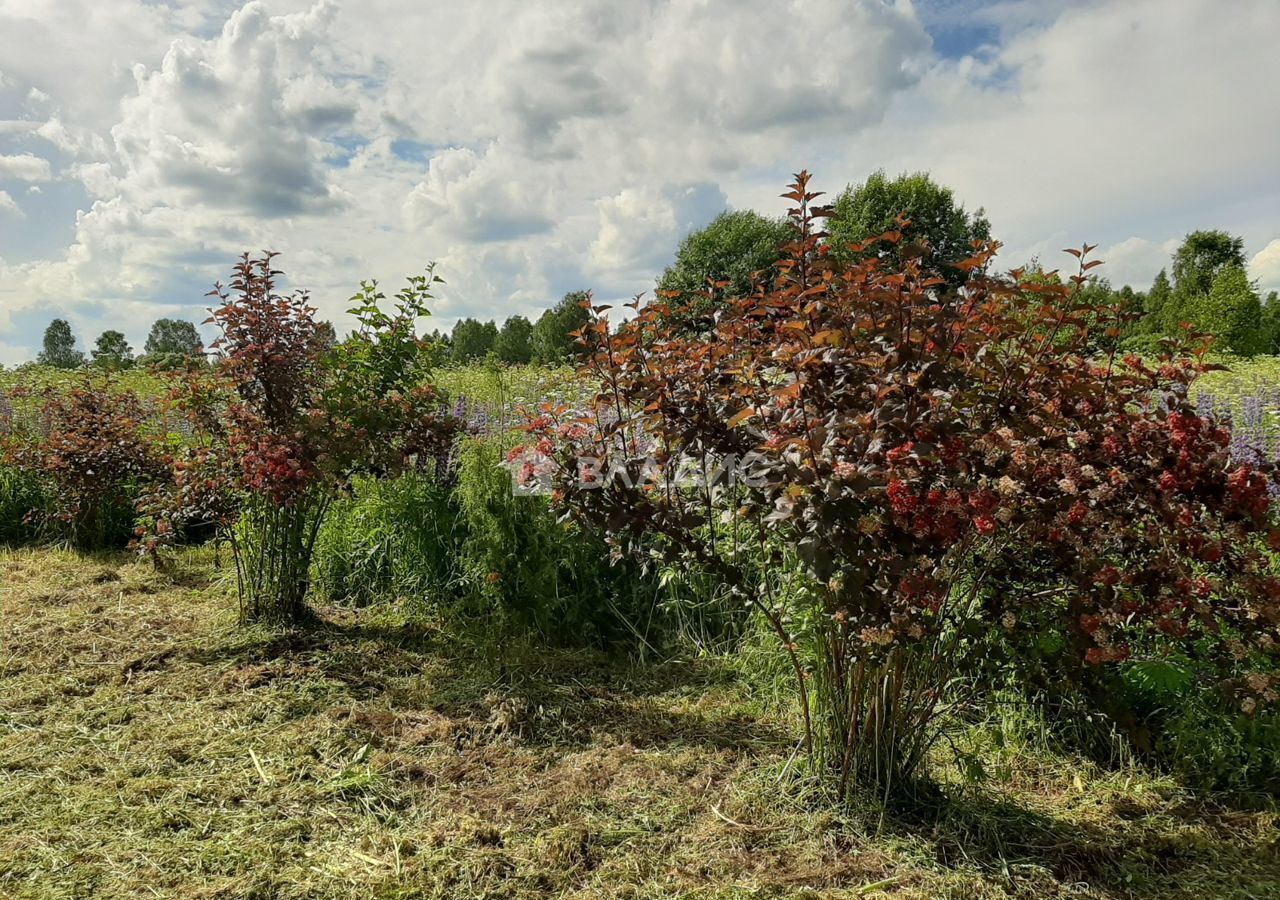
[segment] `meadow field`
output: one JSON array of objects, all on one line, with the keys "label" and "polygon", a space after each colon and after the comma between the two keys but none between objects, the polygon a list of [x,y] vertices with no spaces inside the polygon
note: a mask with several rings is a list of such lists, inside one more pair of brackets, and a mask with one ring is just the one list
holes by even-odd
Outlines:
[{"label": "meadow field", "polygon": [[[395,469],[353,464],[322,499],[299,578],[303,592],[284,619],[245,597],[284,597],[285,581],[253,583],[245,546],[262,540],[277,489],[216,465],[217,431],[202,433],[173,396],[207,382],[133,370],[113,377],[28,368],[2,375],[9,457],[0,480],[0,895],[16,897],[978,897],[1274,897],[1280,891],[1279,726],[1272,712],[1219,694],[1223,648],[1249,633],[1233,620],[1182,645],[1177,632],[1134,638],[1134,656],[1106,657],[1110,706],[1080,689],[1045,684],[1034,665],[1059,665],[1066,626],[1022,611],[972,611],[948,620],[938,633],[967,647],[929,695],[949,700],[914,727],[936,729],[904,786],[871,771],[838,786],[822,750],[832,738],[800,727],[828,714],[821,634],[844,613],[806,619],[811,586],[791,548],[753,550],[747,571],[765,587],[786,575],[779,607],[751,606],[714,568],[622,555],[593,523],[566,513],[558,496],[523,496],[513,488],[542,421],[592,405],[600,383],[569,368],[488,364],[434,369],[426,406],[407,409],[447,428],[447,455]],[[1229,423],[1233,459],[1275,458],[1277,360],[1261,357],[1200,378],[1190,401],[1207,421]],[[166,512],[160,499],[214,511],[212,520]],[[104,460],[128,478],[84,478]],[[416,400],[408,381],[376,396]],[[254,401],[227,392],[214,411]],[[351,454],[378,454],[360,431]],[[737,544],[737,530],[695,524]],[[263,478],[290,479],[299,469],[281,466]],[[317,502],[298,492],[280,510]]]},{"label": "meadow field", "polygon": [[0,0],[0,900],[855,900],[1280,900],[1280,53],[1280,0],[651,0],[631,3],[554,0]]}]

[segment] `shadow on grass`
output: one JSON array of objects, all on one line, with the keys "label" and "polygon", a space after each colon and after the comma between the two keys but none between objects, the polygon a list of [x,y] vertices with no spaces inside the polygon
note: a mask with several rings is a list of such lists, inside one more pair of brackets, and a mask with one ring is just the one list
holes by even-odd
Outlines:
[{"label": "shadow on grass", "polygon": [[[281,679],[304,675],[331,682],[357,702],[341,719],[364,742],[393,748],[416,717],[441,714],[454,723],[450,738],[467,747],[499,739],[533,749],[575,750],[620,741],[638,748],[726,752],[775,760],[791,751],[796,734],[782,722],[771,722],[735,690],[733,674],[713,660],[678,659],[638,668],[621,655],[597,650],[513,651],[502,656],[460,643],[437,627],[329,610],[312,627],[290,631],[249,628],[229,633],[221,643],[185,651],[192,662],[232,669],[275,667]],[[1077,884],[1112,895],[1150,898],[1189,893],[1182,873],[1194,872],[1203,896],[1257,896],[1258,885],[1280,885],[1280,842],[1259,853],[1243,838],[1251,826],[1231,810],[1196,801],[1153,811],[1112,797],[1094,810],[1083,805],[1069,820],[1011,801],[979,786],[947,791],[925,789],[912,804],[882,809],[872,804],[854,816],[858,831],[872,831],[923,846],[941,868],[978,869],[990,880],[1016,884],[1046,873],[1061,884]]]},{"label": "shadow on grass", "polygon": [[[499,655],[491,644],[466,644],[429,625],[413,622],[362,621],[360,614],[331,610],[307,627],[292,629],[241,628],[216,646],[189,647],[184,654],[188,662],[231,669],[276,668],[292,677],[302,674],[342,684],[353,696],[371,704],[388,703],[407,714],[425,708],[530,746],[587,747],[605,733],[639,748],[688,746],[741,752],[790,746],[795,738],[788,730],[759,721],[759,716],[728,703],[697,709],[696,699],[719,687],[731,691],[732,675],[714,661],[678,659],[642,666],[633,665],[625,654],[596,649],[509,648]],[[405,684],[421,678],[427,687],[410,691]]]},{"label": "shadow on grass", "polygon": [[936,864],[948,868],[976,868],[1001,881],[1015,882],[1037,872],[1048,873],[1059,883],[1106,891],[1108,895],[1147,898],[1190,895],[1193,887],[1180,881],[1180,874],[1195,872],[1199,884],[1210,871],[1214,880],[1203,896],[1264,896],[1253,892],[1265,884],[1280,889],[1280,839],[1274,840],[1260,853],[1241,845],[1241,830],[1249,827],[1233,820],[1235,812],[1202,803],[1188,803],[1155,812],[1115,803],[1093,810],[1097,821],[1069,821],[1008,800],[987,790],[969,787],[950,794],[928,786],[912,801],[861,810],[858,817],[867,828],[901,839],[926,841]]}]

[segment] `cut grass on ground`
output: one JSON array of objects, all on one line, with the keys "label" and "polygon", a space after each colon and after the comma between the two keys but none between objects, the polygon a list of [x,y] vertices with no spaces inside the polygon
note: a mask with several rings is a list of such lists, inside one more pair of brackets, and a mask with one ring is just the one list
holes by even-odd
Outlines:
[{"label": "cut grass on ground", "polygon": [[191,551],[167,574],[125,556],[86,556],[50,550],[0,553],[0,892],[5,897],[783,897],[1280,897],[1280,853],[1272,812],[1241,811],[1193,800],[1169,781],[1138,770],[1104,771],[1019,739],[978,740],[988,778],[979,786],[944,778],[948,800],[919,818],[839,811],[794,776],[792,723],[735,674],[733,661],[677,661],[646,668],[592,654],[529,654],[509,665],[464,649],[394,607],[322,611],[322,625],[302,635],[233,627],[233,599],[206,549]]}]

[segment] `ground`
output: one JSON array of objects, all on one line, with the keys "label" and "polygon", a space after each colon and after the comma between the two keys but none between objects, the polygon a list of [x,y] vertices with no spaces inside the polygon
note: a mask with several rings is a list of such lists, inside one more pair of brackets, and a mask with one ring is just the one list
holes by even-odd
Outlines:
[{"label": "ground", "polygon": [[968,783],[943,756],[936,768],[947,799],[915,814],[838,809],[797,771],[794,721],[775,695],[730,658],[640,662],[619,653],[477,651],[395,606],[358,611],[326,609],[318,626],[301,634],[234,627],[234,594],[208,548],[189,552],[166,572],[124,555],[86,556],[55,550],[0,552],[0,897],[726,897],[1280,897],[1280,850],[1274,813],[1194,797],[1167,778],[1131,766],[1105,769],[987,724],[966,745],[983,755],[984,779]]}]

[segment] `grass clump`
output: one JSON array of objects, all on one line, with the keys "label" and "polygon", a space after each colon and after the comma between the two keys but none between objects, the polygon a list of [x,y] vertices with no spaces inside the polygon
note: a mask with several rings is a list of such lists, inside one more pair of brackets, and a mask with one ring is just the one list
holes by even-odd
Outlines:
[{"label": "grass clump", "polygon": [[411,472],[391,480],[363,476],[353,479],[350,494],[333,504],[317,538],[311,584],[321,598],[357,606],[367,605],[380,598],[414,598],[429,606],[443,605],[453,596],[458,575],[453,559],[460,541],[450,492],[434,479]]},{"label": "grass clump", "polygon": [[312,584],[321,598],[340,605],[363,606],[388,598],[400,599],[428,618],[444,617],[458,634],[471,635],[492,646],[531,642],[583,646],[661,640],[657,606],[661,589],[657,576],[645,576],[632,565],[612,565],[604,542],[557,520],[543,497],[518,495],[513,489],[499,440],[468,439],[458,450],[456,482],[409,473],[392,479],[356,478],[350,495],[333,505],[319,533],[312,570]]},{"label": "grass clump", "polygon": [[0,465],[0,545],[15,545],[32,542],[39,538],[41,531],[36,520],[43,519],[49,508],[47,492],[40,479],[32,473],[25,472],[13,466]]}]

